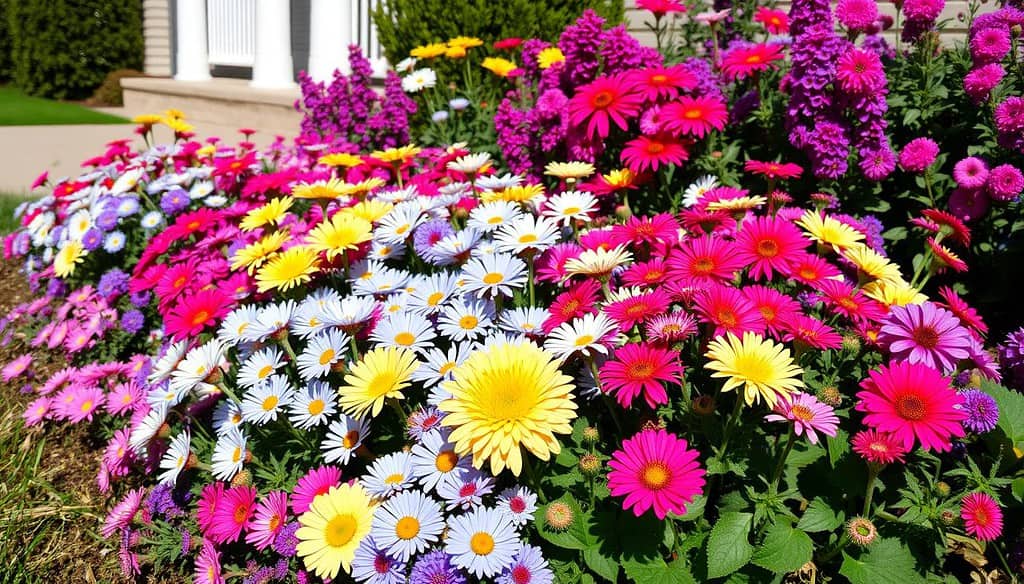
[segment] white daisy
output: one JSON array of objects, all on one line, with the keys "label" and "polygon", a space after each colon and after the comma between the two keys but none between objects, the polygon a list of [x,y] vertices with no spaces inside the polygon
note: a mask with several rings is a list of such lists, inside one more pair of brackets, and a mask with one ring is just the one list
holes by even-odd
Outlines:
[{"label": "white daisy", "polygon": [[232,400],[229,399],[219,402],[213,414],[213,422],[215,433],[219,436],[223,435],[234,429],[240,428],[243,418],[240,405]]},{"label": "white daisy", "polygon": [[451,557],[453,563],[480,578],[484,577],[493,578],[513,563],[520,544],[519,537],[514,526],[508,517],[493,509],[480,508],[449,520],[449,529],[445,541],[445,550]]},{"label": "white daisy", "polygon": [[557,224],[551,219],[526,214],[515,219],[507,225],[502,226],[493,237],[499,251],[520,255],[528,253],[536,253],[544,251],[558,242],[559,230]]},{"label": "white daisy", "polygon": [[411,452],[412,456],[413,472],[425,491],[430,492],[435,491],[443,482],[457,480],[462,474],[472,469],[470,457],[461,457],[456,453],[454,444],[448,441],[450,429],[425,433],[420,443],[413,445]]},{"label": "white daisy", "polygon": [[345,466],[355,454],[369,433],[369,421],[364,421],[342,414],[341,419],[331,422],[328,428],[327,434],[321,446],[326,463],[336,463]]},{"label": "white daisy", "polygon": [[496,505],[496,509],[509,517],[517,527],[521,527],[533,520],[533,516],[537,508],[537,495],[525,486],[518,485],[507,489],[499,495]]},{"label": "white daisy", "polygon": [[215,388],[211,381],[218,376],[222,367],[227,368],[226,353],[227,347],[217,339],[212,339],[206,343],[190,350],[185,357],[177,366],[171,376],[170,385],[174,391],[196,391],[202,394],[213,392]]},{"label": "white daisy", "polygon": [[297,357],[296,364],[301,378],[305,381],[327,375],[335,364],[343,359],[346,347],[350,341],[349,336],[339,330],[329,330],[311,338],[305,349]]},{"label": "white daisy", "polygon": [[580,255],[565,262],[564,269],[568,275],[579,275],[599,277],[605,277],[617,268],[632,261],[633,257],[623,244],[612,249],[601,248],[584,250]]},{"label": "white daisy", "polygon": [[591,313],[562,324],[552,331],[544,342],[544,349],[564,360],[577,353],[590,357],[596,353],[608,354],[608,347],[605,343],[612,339],[618,327],[615,322],[603,313],[595,314]]},{"label": "white daisy", "polygon": [[436,494],[446,501],[449,510],[457,509],[468,510],[474,507],[481,506],[483,502],[482,497],[491,493],[494,487],[494,477],[488,476],[473,467],[457,474],[450,475],[450,480],[439,481]]},{"label": "white daisy", "polygon": [[441,266],[446,266],[462,262],[471,256],[484,233],[472,228],[466,228],[443,238],[434,244],[424,255],[424,259],[434,265]]},{"label": "white daisy", "polygon": [[475,184],[478,189],[485,191],[499,191],[522,184],[524,180],[523,177],[507,173],[501,176],[495,175],[476,177]]},{"label": "white daisy", "polygon": [[215,194],[207,197],[203,201],[206,206],[213,208],[219,208],[224,206],[229,202],[226,196],[219,194]]},{"label": "white daisy", "polygon": [[539,335],[542,330],[542,324],[548,318],[549,314],[545,309],[537,307],[521,307],[505,311],[502,315],[498,324],[500,329],[508,332],[529,335]]},{"label": "white daisy", "polygon": [[452,371],[467,358],[471,352],[471,343],[453,343],[446,351],[439,348],[432,348],[422,354],[422,364],[410,377],[415,381],[422,382],[425,387],[430,387],[444,380],[450,380]]},{"label": "white daisy", "polygon": [[263,341],[274,335],[287,332],[289,324],[297,309],[296,301],[289,300],[281,303],[267,305],[261,308],[257,315],[256,322],[251,324],[243,333],[243,339],[250,341]]},{"label": "white daisy", "polygon": [[407,248],[405,242],[391,243],[387,243],[379,241],[372,241],[369,255],[369,259],[381,261],[402,259],[405,255]]},{"label": "white daisy", "polygon": [[219,327],[217,335],[220,340],[228,345],[234,346],[246,340],[246,330],[257,321],[259,311],[258,307],[251,305],[245,305],[237,308],[227,315]]},{"label": "white daisy", "polygon": [[395,293],[403,290],[410,277],[409,273],[404,271],[386,267],[382,267],[375,271],[365,273],[353,279],[353,293],[363,295],[379,295]]},{"label": "white daisy", "polygon": [[405,348],[421,352],[431,348],[432,342],[436,337],[432,323],[424,317],[408,312],[397,312],[378,322],[370,336],[371,340],[382,346]]},{"label": "white daisy", "polygon": [[438,320],[437,326],[441,333],[450,339],[456,341],[472,340],[484,334],[493,323],[494,311],[493,306],[485,300],[473,300],[465,298],[460,301],[455,302],[445,308]]},{"label": "white daisy", "polygon": [[400,204],[395,207],[385,216],[379,222],[378,226],[374,229],[373,239],[385,243],[402,243],[409,237],[417,226],[426,219],[418,205]]},{"label": "white daisy", "polygon": [[149,405],[154,406],[160,403],[165,404],[168,408],[172,408],[182,402],[189,393],[189,388],[173,390],[167,381],[154,385],[150,385],[151,390],[146,393],[146,400]]},{"label": "white daisy", "polygon": [[322,318],[328,326],[338,327],[352,336],[360,331],[366,323],[370,321],[373,317],[378,305],[377,301],[371,296],[347,296],[337,303],[327,303],[324,307]]},{"label": "white daisy", "polygon": [[214,183],[211,181],[198,181],[193,184],[189,190],[189,195],[190,199],[195,200],[202,199],[206,197],[214,191]]},{"label": "white daisy", "polygon": [[526,283],[526,264],[518,258],[505,254],[496,254],[487,256],[473,258],[463,266],[462,275],[466,278],[465,291],[470,292],[475,292],[482,296],[492,298],[498,296],[513,296],[513,288],[522,288]]},{"label": "white daisy", "polygon": [[405,92],[410,93],[417,93],[427,88],[431,88],[435,86],[437,82],[437,75],[431,68],[422,68],[413,71],[402,78],[402,87]]},{"label": "white daisy", "polygon": [[523,215],[521,206],[508,201],[496,200],[479,205],[471,211],[466,226],[485,232],[491,232]]},{"label": "white daisy", "polygon": [[395,72],[402,74],[411,72],[414,68],[419,59],[412,57],[407,57],[396,64],[394,68]]},{"label": "white daisy", "polygon": [[327,325],[323,318],[324,307],[328,303],[336,303],[337,299],[322,303],[321,302],[311,301],[311,297],[308,297],[300,303],[289,324],[289,329],[291,333],[303,339],[307,339],[315,335],[319,334],[326,329]]},{"label": "white daisy", "polygon": [[455,276],[449,272],[442,272],[432,275],[409,296],[408,309],[412,312],[426,316],[439,312],[455,293]]},{"label": "white daisy", "polygon": [[132,428],[129,438],[129,444],[134,451],[138,453],[142,453],[151,440],[157,433],[166,420],[168,409],[167,404],[161,403],[150,407],[152,408],[141,421]]},{"label": "white daisy", "polygon": [[160,212],[154,210],[145,214],[140,221],[141,226],[146,229],[154,229],[163,224],[163,216]]},{"label": "white daisy", "polygon": [[235,428],[219,436],[214,448],[212,459],[212,475],[219,480],[228,481],[243,469],[246,457],[247,438],[241,429]]},{"label": "white daisy", "polygon": [[691,207],[699,202],[700,199],[709,191],[720,185],[717,178],[711,175],[705,175],[694,182],[685,189],[681,202],[686,207]]},{"label": "white daisy", "polygon": [[94,225],[93,218],[88,210],[83,209],[74,213],[65,221],[70,239],[80,241],[85,234]]},{"label": "white daisy", "polygon": [[472,175],[478,173],[486,167],[491,161],[491,154],[484,152],[474,153],[461,156],[447,163],[447,169],[451,171],[460,172],[468,175]]},{"label": "white daisy", "polygon": [[176,368],[178,364],[184,357],[188,349],[188,343],[184,340],[180,340],[167,345],[164,355],[157,359],[152,368],[147,380],[151,384],[155,384],[168,379]]},{"label": "white daisy", "polygon": [[337,393],[325,382],[315,380],[308,383],[305,389],[297,391],[293,400],[289,406],[289,419],[293,425],[299,428],[306,429],[326,423],[328,417],[336,413],[336,405],[335,401]]},{"label": "white daisy", "polygon": [[556,220],[562,225],[567,226],[576,220],[588,222],[592,219],[590,215],[598,211],[598,204],[596,199],[591,193],[580,191],[566,191],[550,197],[546,202],[543,214]]},{"label": "white daisy", "polygon": [[251,388],[264,382],[281,367],[286,364],[283,353],[276,346],[268,346],[251,354],[240,369],[236,380],[239,385],[246,388]]},{"label": "white daisy", "polygon": [[180,473],[185,467],[191,454],[190,447],[190,434],[187,429],[175,437],[171,442],[169,447],[161,459],[159,467],[165,471],[159,475],[158,482],[174,485]]},{"label": "white daisy", "polygon": [[243,398],[241,408],[243,420],[256,425],[261,425],[277,420],[278,413],[292,402],[294,394],[293,388],[285,375],[272,375],[266,380],[248,391]]},{"label": "white daisy", "polygon": [[445,527],[445,521],[439,504],[431,498],[418,491],[411,491],[398,494],[375,509],[370,533],[375,543],[386,550],[389,554],[405,562],[434,543],[438,542]]},{"label": "white daisy", "polygon": [[373,495],[381,498],[385,498],[412,487],[414,480],[412,466],[412,458],[409,452],[399,451],[377,458],[371,465],[361,479],[368,492]]}]

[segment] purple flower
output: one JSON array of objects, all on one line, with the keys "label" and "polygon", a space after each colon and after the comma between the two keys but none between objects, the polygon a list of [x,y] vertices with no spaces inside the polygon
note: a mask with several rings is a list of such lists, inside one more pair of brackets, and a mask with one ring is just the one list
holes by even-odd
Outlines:
[{"label": "purple flower", "polygon": [[966,93],[977,103],[987,100],[991,92],[1002,80],[1005,75],[1005,71],[1001,64],[995,63],[991,63],[975,69],[968,73],[964,78],[964,88]]},{"label": "purple flower", "polygon": [[57,278],[52,278],[47,284],[47,295],[53,297],[60,297],[65,295],[67,291],[67,287],[61,279]]},{"label": "purple flower", "polygon": [[122,315],[120,323],[122,329],[131,334],[134,334],[138,332],[143,328],[145,320],[144,315],[138,310],[133,309],[127,311]]},{"label": "purple flower", "polygon": [[978,389],[969,389],[961,393],[964,400],[961,409],[967,413],[967,418],[962,422],[964,427],[978,434],[986,433],[995,428],[999,418],[999,408],[994,398],[988,394]]},{"label": "purple flower", "polygon": [[372,537],[366,537],[356,549],[351,565],[353,578],[359,582],[378,584],[402,584],[406,582],[406,563],[394,557],[375,543]]},{"label": "purple flower", "polygon": [[446,237],[455,233],[454,229],[446,219],[435,219],[426,222],[416,228],[413,238],[414,249],[421,258],[428,258],[432,257],[431,250],[435,244]]},{"label": "purple flower", "polygon": [[955,164],[953,173],[954,179],[960,187],[971,189],[975,189],[983,187],[986,183],[988,178],[989,172],[987,165],[982,159],[975,157],[966,157]]},{"label": "purple flower", "polygon": [[115,228],[118,224],[119,216],[115,208],[110,208],[100,213],[96,219],[96,225],[104,231],[109,231]]},{"label": "purple flower", "polygon": [[970,354],[971,337],[969,332],[954,314],[930,302],[917,305],[894,306],[881,327],[878,339],[880,345],[887,347],[893,359],[926,365],[942,372],[954,370],[959,360],[968,358]]},{"label": "purple flower", "polygon": [[884,147],[877,150],[872,150],[860,153],[861,159],[859,165],[866,179],[873,181],[880,181],[885,179],[894,171],[896,164],[896,157],[887,143]]},{"label": "purple flower", "polygon": [[1000,365],[1006,374],[1007,381],[1019,390],[1024,382],[1024,326],[1008,334],[1003,343],[998,346],[998,350]]},{"label": "purple flower", "polygon": [[951,194],[948,203],[950,211],[956,216],[967,223],[983,217],[988,212],[990,205],[990,200],[984,189],[973,189],[957,188]]},{"label": "purple flower", "polygon": [[847,159],[849,155],[849,140],[846,134],[846,128],[839,123],[823,121],[819,123],[810,134],[808,144],[810,150],[809,155],[815,175],[820,178],[829,178],[836,179],[847,173]]},{"label": "purple flower", "polygon": [[168,215],[173,215],[187,208],[190,202],[190,198],[187,192],[179,187],[176,187],[166,192],[161,198],[160,206],[164,213]]},{"label": "purple flower", "polygon": [[91,251],[97,249],[103,241],[102,233],[98,228],[91,228],[82,236],[82,244],[85,250]]},{"label": "purple flower", "polygon": [[923,172],[934,162],[939,152],[939,148],[938,144],[929,138],[923,137],[913,139],[904,147],[899,156],[899,163],[906,171],[919,173]]},{"label": "purple flower", "polygon": [[177,490],[172,484],[159,484],[151,490],[145,502],[146,507],[151,515],[169,518],[175,518],[184,516],[186,506],[193,496],[188,490],[184,489]]},{"label": "purple flower", "polygon": [[1010,164],[1003,164],[992,169],[988,176],[987,189],[989,194],[993,200],[1001,202],[1009,202],[1015,200],[1021,193],[1024,188],[1024,176],[1019,169]]},{"label": "purple flower", "polygon": [[272,544],[273,549],[282,556],[287,557],[293,557],[296,553],[296,547],[298,543],[298,538],[294,535],[301,525],[298,522],[294,521],[283,526],[276,536]]},{"label": "purple flower", "polygon": [[421,556],[413,566],[410,576],[409,584],[466,584],[466,577],[452,564],[451,559],[444,551],[436,550]]},{"label": "purple flower", "polygon": [[971,36],[969,44],[972,57],[976,65],[998,62],[1004,58],[1011,49],[1011,40],[1009,32],[1006,27],[992,27],[978,31]]},{"label": "purple flower", "polygon": [[128,287],[130,276],[123,271],[117,268],[112,268],[102,275],[97,285],[97,292],[111,302],[128,291]]},{"label": "purple flower", "polygon": [[852,31],[864,32],[873,27],[875,22],[878,17],[878,10],[875,0],[839,0],[836,7],[836,17],[843,26]]},{"label": "purple flower", "polygon": [[554,575],[543,555],[541,549],[527,544],[520,544],[512,565],[505,569],[497,579],[495,584],[519,584],[525,582],[532,584],[551,584],[554,579]]}]

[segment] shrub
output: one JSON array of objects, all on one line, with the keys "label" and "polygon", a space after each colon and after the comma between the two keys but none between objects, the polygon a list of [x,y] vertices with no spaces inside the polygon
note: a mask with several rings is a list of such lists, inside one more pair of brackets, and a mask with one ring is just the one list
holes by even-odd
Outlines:
[{"label": "shrub", "polygon": [[143,72],[133,69],[119,69],[108,74],[101,85],[99,86],[88,101],[88,104],[92,106],[99,106],[118,107],[123,106],[123,91],[121,85],[121,79],[125,78],[146,76]]},{"label": "shrub", "polygon": [[6,14],[7,10],[7,0],[0,0],[0,82],[4,82],[10,80],[12,76],[11,67],[11,59],[10,55],[11,49],[11,43]]},{"label": "shrub", "polygon": [[142,25],[142,8],[140,0],[90,0],[73,2],[69,0],[8,0],[7,20],[11,41],[11,54],[14,82],[29,94],[57,98],[81,99],[89,96],[103,81],[107,73],[120,69],[141,69],[143,50]]},{"label": "shrub", "polygon": [[510,0],[499,2],[484,0],[467,0],[460,2],[450,2],[446,0],[392,0],[378,5],[373,15],[380,41],[390,62],[396,63],[408,56],[410,50],[419,45],[442,41],[459,36],[471,36],[495,40],[510,37],[556,39],[563,28],[577,18],[587,8],[592,8],[609,21],[618,23],[623,17],[623,0],[552,0],[544,2],[535,2],[531,0]]}]

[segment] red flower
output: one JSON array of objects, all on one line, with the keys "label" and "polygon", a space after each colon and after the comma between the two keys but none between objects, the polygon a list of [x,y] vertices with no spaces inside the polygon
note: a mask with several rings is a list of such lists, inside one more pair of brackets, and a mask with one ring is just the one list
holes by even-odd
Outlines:
[{"label": "red flower", "polygon": [[516,37],[511,37],[503,39],[494,42],[493,47],[497,50],[509,50],[517,48],[523,43],[523,39]]},{"label": "red flower", "polygon": [[984,492],[974,492],[964,497],[961,502],[961,516],[964,522],[966,532],[980,541],[991,541],[997,539],[1001,534],[1003,526],[1003,512],[994,498]]},{"label": "red flower", "polygon": [[661,134],[654,136],[641,136],[626,143],[622,155],[622,160],[631,171],[639,173],[649,170],[656,171],[663,165],[678,165],[689,159],[689,153],[686,147],[679,141],[666,134]]},{"label": "red flower", "polygon": [[804,253],[794,258],[790,265],[790,277],[802,283],[814,286],[823,281],[828,279],[832,279],[840,275],[840,271],[834,266],[820,256],[814,254]]},{"label": "red flower", "polygon": [[745,171],[764,176],[770,179],[787,179],[799,177],[802,173],[802,168],[797,164],[791,163],[764,162],[752,160],[746,160],[744,167]]},{"label": "red flower", "polygon": [[722,58],[721,68],[726,77],[733,79],[741,79],[750,75],[755,72],[765,70],[772,67],[772,63],[783,59],[782,48],[777,44],[756,44],[749,46],[742,46],[729,50]]},{"label": "red flower", "polygon": [[636,0],[636,7],[641,9],[651,11],[658,19],[668,13],[681,13],[686,11],[686,7],[681,4],[679,0]]},{"label": "red flower", "polygon": [[199,335],[207,326],[215,326],[221,317],[225,316],[231,309],[233,302],[230,296],[216,288],[210,288],[182,298],[166,317],[165,328],[167,333],[177,339],[182,339]]},{"label": "red flower", "polygon": [[941,286],[938,291],[945,303],[937,303],[951,311],[961,322],[965,326],[983,335],[988,332],[988,328],[978,313],[952,289],[946,286]]},{"label": "red flower", "polygon": [[937,272],[941,273],[947,267],[956,272],[965,272],[968,268],[967,264],[951,250],[942,245],[934,238],[929,237],[927,241],[928,245],[935,257],[936,261],[939,265]]},{"label": "red flower", "polygon": [[620,405],[625,408],[631,407],[634,399],[642,394],[649,407],[653,408],[669,402],[667,393],[661,382],[679,384],[683,369],[678,360],[678,351],[641,344],[628,344],[616,349],[613,358],[602,366],[599,375],[602,387],[606,391],[613,394]]},{"label": "red flower", "polygon": [[836,312],[857,322],[866,321],[879,321],[885,316],[886,312],[885,308],[877,302],[869,298],[850,284],[846,282],[835,280],[825,280],[818,283],[817,287],[825,296],[827,302]]},{"label": "red flower", "polygon": [[222,217],[222,213],[208,208],[204,208],[198,210],[180,215],[173,224],[166,229],[160,236],[165,238],[171,242],[185,239],[197,232],[204,232],[216,225]]},{"label": "red flower", "polygon": [[587,123],[586,132],[591,138],[595,137],[606,138],[610,131],[610,122],[623,130],[628,128],[629,118],[634,117],[639,113],[642,102],[641,96],[632,92],[631,83],[627,83],[625,76],[621,76],[601,77],[579,88],[568,104],[569,119],[572,124],[578,126]]},{"label": "red flower", "polygon": [[673,99],[678,96],[681,90],[689,90],[695,88],[697,81],[696,76],[681,64],[668,67],[658,66],[634,71],[628,74],[629,80],[636,85],[636,89],[647,102],[655,102],[661,99]]},{"label": "red flower", "polygon": [[787,34],[789,30],[788,16],[785,11],[775,10],[762,6],[757,9],[753,21],[762,23],[769,34]]},{"label": "red flower", "polygon": [[679,101],[665,105],[661,110],[661,118],[664,122],[664,129],[676,135],[691,135],[702,138],[712,130],[723,130],[728,116],[725,104],[719,99],[708,97],[695,97],[684,96]]},{"label": "red flower", "polygon": [[907,451],[899,441],[891,434],[879,433],[872,429],[867,429],[857,433],[851,440],[853,450],[868,462],[879,464],[890,464],[896,461],[903,462]]},{"label": "red flower", "polygon": [[949,239],[958,243],[966,247],[970,246],[971,238],[971,233],[969,228],[957,217],[947,212],[936,209],[926,209],[922,211],[922,215],[938,226],[940,232],[945,234]]}]

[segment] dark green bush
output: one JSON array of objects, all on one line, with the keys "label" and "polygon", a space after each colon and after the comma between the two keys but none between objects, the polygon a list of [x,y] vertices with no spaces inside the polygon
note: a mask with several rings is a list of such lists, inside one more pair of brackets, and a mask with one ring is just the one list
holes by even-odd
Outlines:
[{"label": "dark green bush", "polygon": [[7,25],[11,40],[11,55],[15,84],[29,94],[62,99],[80,99],[88,97],[101,84],[108,73],[120,69],[141,69],[143,59],[142,0],[2,0],[7,2]]},{"label": "dark green bush", "polygon": [[396,63],[408,56],[411,48],[431,42],[442,42],[457,36],[476,36],[489,43],[507,37],[556,39],[564,27],[577,19],[586,8],[593,8],[609,22],[616,23],[623,19],[623,0],[505,0],[497,2],[489,0],[390,0],[379,4],[373,16],[381,43],[390,62]]},{"label": "dark green bush", "polygon": [[11,44],[6,15],[7,9],[7,0],[0,0],[0,83],[5,82],[11,79],[13,75],[11,68],[11,59],[10,55],[11,49]]},{"label": "dark green bush", "polygon": [[91,106],[110,107],[118,107],[123,106],[123,91],[120,83],[122,78],[139,77],[145,76],[145,74],[137,70],[131,69],[120,69],[111,72],[106,76],[103,82],[95,91],[92,96],[87,101],[87,105]]}]

